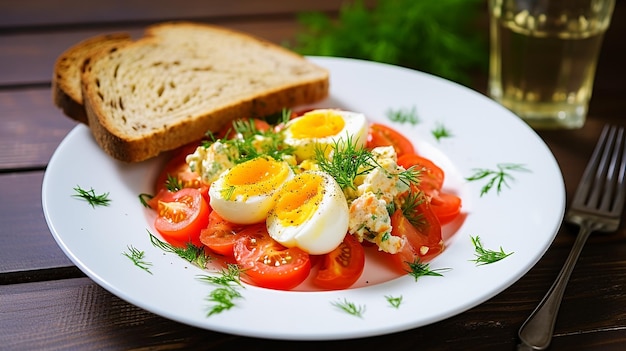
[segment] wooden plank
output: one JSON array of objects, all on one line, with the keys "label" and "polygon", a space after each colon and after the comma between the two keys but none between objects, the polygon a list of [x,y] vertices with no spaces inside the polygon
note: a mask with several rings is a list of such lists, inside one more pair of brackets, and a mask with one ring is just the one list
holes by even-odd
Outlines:
[{"label": "wooden plank", "polygon": [[[90,25],[95,24],[127,22],[149,22],[170,19],[210,19],[224,17],[272,15],[279,14],[291,14],[303,11],[337,11],[345,0],[292,1],[288,0],[266,0],[262,1],[254,0],[216,0],[206,1],[184,0],[152,0],[148,8],[144,0],[114,0],[95,2],[76,0],[21,0],[19,1],[0,1],[0,29],[4,28],[34,26],[46,26],[86,24]],[[372,3],[375,1],[369,0],[365,3]]]},{"label": "wooden plank", "polygon": [[29,89],[10,91],[0,91],[0,170],[11,170],[23,168],[28,169],[43,169],[47,164],[55,149],[68,132],[75,126],[76,122],[67,117],[53,105],[50,89]]},{"label": "wooden plank", "polygon": [[[24,33],[0,35],[0,86],[5,85],[49,84],[53,73],[53,69],[56,58],[65,50],[76,43],[93,36],[107,33],[120,32],[127,32],[136,38],[141,37],[145,25],[118,26],[91,28],[77,30],[61,30],[30,33]],[[280,44],[292,39],[298,28],[298,24],[295,19],[290,18],[282,20],[236,21],[218,24],[227,28],[241,31]]]},{"label": "wooden plank", "polygon": [[74,266],[58,246],[50,233],[43,214],[41,196],[41,185],[43,177],[43,172],[24,172],[22,173],[10,173],[0,174],[0,223],[2,223],[0,230],[0,285],[9,278],[2,277],[11,273],[25,271],[24,276],[28,277],[32,275],[28,271]]},{"label": "wooden plank", "polygon": [[[2,325],[0,329],[0,343],[6,349],[60,349],[72,344],[72,348],[88,350],[96,347],[100,350],[160,347],[164,349],[179,348],[230,349],[241,347],[254,350],[277,349],[317,350],[319,343],[265,340],[230,335],[199,329],[171,321],[131,305],[112,295],[87,278],[0,286]],[[548,256],[527,275],[508,289],[490,300],[462,314],[415,330],[359,340],[325,342],[323,346],[335,349],[360,346],[384,347],[393,344],[395,350],[462,350],[468,344],[481,344],[485,350],[504,350],[513,348],[518,328],[549,286],[558,268],[556,261],[568,253],[564,248],[550,251]],[[626,274],[616,261],[596,260],[606,253],[626,255],[625,244],[618,248],[594,246],[579,263],[567,291],[555,332],[554,349],[597,349],[603,346],[614,350],[626,340],[626,314],[622,307],[626,304]],[[586,278],[593,275],[602,277],[592,281]]]}]

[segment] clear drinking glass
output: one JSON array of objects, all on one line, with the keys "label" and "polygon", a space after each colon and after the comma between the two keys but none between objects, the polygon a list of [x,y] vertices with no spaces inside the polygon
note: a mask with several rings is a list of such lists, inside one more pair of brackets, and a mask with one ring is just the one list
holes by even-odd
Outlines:
[{"label": "clear drinking glass", "polygon": [[488,92],[492,98],[518,115],[535,129],[580,128],[585,122],[592,91],[597,62],[605,31],[609,26],[616,0],[489,0],[490,24],[490,60]]}]

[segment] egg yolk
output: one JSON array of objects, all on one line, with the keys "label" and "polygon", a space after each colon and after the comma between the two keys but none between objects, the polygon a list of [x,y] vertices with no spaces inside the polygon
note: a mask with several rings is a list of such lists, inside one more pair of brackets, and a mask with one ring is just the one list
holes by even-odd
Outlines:
[{"label": "egg yolk", "polygon": [[316,211],[323,197],[324,181],[323,177],[314,174],[302,173],[291,180],[284,185],[275,204],[274,213],[282,226],[286,227],[299,225],[307,221]]},{"label": "egg yolk", "polygon": [[289,167],[286,163],[277,161],[270,158],[259,157],[242,163],[235,166],[226,174],[224,180],[223,193],[229,195],[224,197],[228,199],[234,199],[240,196],[245,199],[251,196],[258,196],[272,193],[290,176]]},{"label": "egg yolk", "polygon": [[305,114],[296,120],[294,122],[290,129],[294,138],[302,139],[307,138],[322,138],[339,134],[344,127],[345,122],[342,116],[331,111],[326,110],[324,111],[313,111]]}]

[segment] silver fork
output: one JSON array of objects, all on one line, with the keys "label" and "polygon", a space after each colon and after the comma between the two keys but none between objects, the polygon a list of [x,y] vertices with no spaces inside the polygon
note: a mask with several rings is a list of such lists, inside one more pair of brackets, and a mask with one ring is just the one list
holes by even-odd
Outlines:
[{"label": "silver fork", "polygon": [[557,278],[545,296],[521,327],[518,334],[520,341],[518,345],[518,350],[543,350],[547,348],[551,341],[556,319],[566,285],[582,249],[587,239],[592,232],[613,232],[618,229],[626,195],[626,142],[624,136],[624,127],[607,126],[603,128],[601,135],[585,170],[572,202],[565,216],[565,220],[580,227],[578,235],[569,255]]}]

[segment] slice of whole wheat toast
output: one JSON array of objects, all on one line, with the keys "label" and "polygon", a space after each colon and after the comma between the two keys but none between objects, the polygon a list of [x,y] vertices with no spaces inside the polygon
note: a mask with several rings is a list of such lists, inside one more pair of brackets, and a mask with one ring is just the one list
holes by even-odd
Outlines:
[{"label": "slice of whole wheat toast", "polygon": [[55,62],[52,80],[52,95],[54,104],[58,107],[69,117],[79,122],[88,123],[86,113],[83,105],[83,101],[81,89],[81,72],[86,60],[100,50],[109,51],[114,50],[121,45],[131,42],[132,40],[129,34],[125,33],[113,33],[111,34],[101,35],[86,39],[69,48],[60,55]]},{"label": "slice of whole wheat toast", "polygon": [[329,74],[327,70],[314,64],[305,58],[277,45],[250,35],[211,25],[186,22],[167,22],[147,28],[145,37],[111,52],[100,52],[86,63],[82,76],[82,92],[89,125],[96,140],[104,150],[116,159],[129,162],[142,161],[201,138],[209,131],[217,131],[235,118],[267,116],[295,106],[312,103],[327,97],[329,89]]}]

